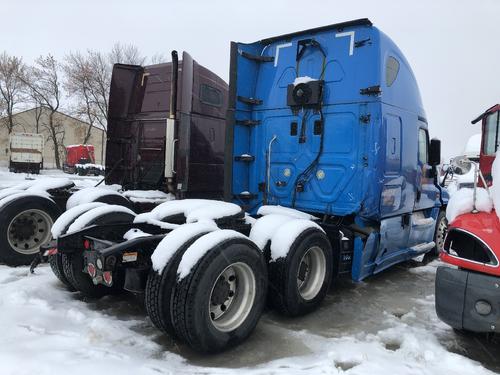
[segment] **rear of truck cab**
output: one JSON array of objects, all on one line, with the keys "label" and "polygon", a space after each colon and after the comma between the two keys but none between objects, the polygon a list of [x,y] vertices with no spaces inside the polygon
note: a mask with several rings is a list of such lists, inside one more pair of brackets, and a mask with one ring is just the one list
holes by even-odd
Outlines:
[{"label": "rear of truck cab", "polygon": [[[178,74],[177,83],[172,84],[172,63],[159,64],[144,67],[118,64],[114,66],[110,92],[106,167],[107,173],[106,184],[118,183],[125,189],[160,190],[167,191],[182,197],[197,197],[220,198],[222,194],[225,124],[225,117],[227,105],[227,84],[216,75],[193,60],[185,51],[178,63]],[[172,100],[176,103],[174,113],[170,113]],[[177,91],[172,96],[173,86]]]},{"label": "rear of truck cab", "polygon": [[[231,43],[230,97],[227,124],[227,149],[233,152],[226,152],[225,198],[241,204],[254,214],[263,203],[297,208],[323,218],[323,224],[338,223],[337,230],[355,235],[350,241],[353,279],[359,280],[399,262],[425,253],[434,248],[434,235],[441,204],[441,191],[435,180],[434,160],[430,160],[428,126],[415,77],[403,54],[393,42],[366,19],[353,21],[262,40],[251,44]],[[297,79],[302,81],[311,79],[323,82],[321,88],[322,102],[320,106],[295,109],[289,105],[290,91]]]}]

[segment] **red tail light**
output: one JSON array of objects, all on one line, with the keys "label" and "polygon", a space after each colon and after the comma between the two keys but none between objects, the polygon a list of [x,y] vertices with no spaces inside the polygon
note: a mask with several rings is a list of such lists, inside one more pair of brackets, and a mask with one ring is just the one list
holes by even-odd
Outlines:
[{"label": "red tail light", "polygon": [[91,263],[90,262],[87,266],[87,271],[92,278],[94,278],[96,275],[96,269],[95,265],[94,265]]},{"label": "red tail light", "polygon": [[106,285],[110,286],[112,283],[112,273],[109,271],[107,271],[103,273],[103,279]]},{"label": "red tail light", "polygon": [[52,248],[47,250],[46,250],[44,254],[44,256],[56,255],[58,252],[57,248]]},{"label": "red tail light", "polygon": [[85,241],[84,239],[83,245],[86,250],[90,249],[91,243],[90,245],[90,241],[86,239]]}]

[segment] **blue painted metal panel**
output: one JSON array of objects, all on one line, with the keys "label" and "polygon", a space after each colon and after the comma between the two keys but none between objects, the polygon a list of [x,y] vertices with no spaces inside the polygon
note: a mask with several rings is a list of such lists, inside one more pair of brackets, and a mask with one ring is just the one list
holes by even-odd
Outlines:
[{"label": "blue painted metal panel", "polygon": [[[267,203],[294,207],[313,213],[354,217],[357,223],[365,222],[377,229],[365,240],[355,239],[352,275],[354,279],[361,279],[393,263],[407,258],[411,255],[410,240],[417,232],[410,225],[402,226],[402,215],[412,215],[414,210],[427,210],[425,215],[435,217],[435,211],[431,208],[440,206],[439,191],[426,176],[425,166],[418,164],[418,128],[428,129],[417,84],[411,68],[400,50],[388,37],[376,28],[366,25],[350,25],[340,30],[334,27],[306,34],[275,38],[266,43],[238,44],[236,95],[260,100],[259,104],[248,105],[237,100],[235,108],[235,120],[251,120],[253,125],[234,123],[234,156],[249,154],[256,158],[251,162],[234,162],[232,170],[232,192],[235,197],[245,192],[253,194],[245,202],[253,214],[267,197]],[[295,185],[297,178],[319,154],[321,135],[314,132],[315,124],[322,116],[317,112],[302,110],[295,114],[287,104],[287,88],[300,75],[324,80],[323,112],[324,124],[324,148],[317,165],[305,181],[302,191],[296,192]],[[307,48],[298,63],[296,59],[300,40],[313,38],[325,53],[325,59],[319,48]],[[373,86],[381,86],[381,95],[362,95],[361,90]],[[388,83],[387,65],[389,60],[398,62],[391,66],[397,77]],[[243,52],[265,58],[259,62],[246,56]],[[298,140],[303,126],[305,136],[303,143]]]}]

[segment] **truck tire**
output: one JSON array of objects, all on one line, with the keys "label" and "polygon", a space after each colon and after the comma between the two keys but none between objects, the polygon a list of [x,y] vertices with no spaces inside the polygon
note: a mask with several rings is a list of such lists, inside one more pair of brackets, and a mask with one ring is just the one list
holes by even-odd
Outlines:
[{"label": "truck tire", "polygon": [[62,254],[54,254],[48,256],[48,260],[52,270],[56,277],[71,291],[76,291],[76,290],[66,277],[64,274],[63,265]]},{"label": "truck tire", "polygon": [[302,232],[295,240],[291,246],[286,258],[280,258],[269,263],[269,296],[268,300],[272,306],[281,313],[288,316],[298,316],[306,314],[316,309],[323,300],[327,293],[331,283],[333,271],[333,255],[331,245],[326,235],[318,229],[310,228]]},{"label": "truck tire", "polygon": [[[61,254],[63,273],[65,277],[74,289],[80,292],[87,297],[98,298],[111,294],[117,294],[123,290],[124,280],[124,276],[121,272],[113,273],[113,285],[110,287],[99,284],[95,285],[89,275],[83,272],[84,268],[84,262],[82,253],[73,253]],[[110,224],[117,221],[117,216],[120,216],[120,222],[132,222],[135,216],[122,212],[108,212],[100,216],[94,218],[87,224],[88,226],[96,224],[99,225]]]},{"label": "truck tire", "polygon": [[39,251],[39,247],[47,242],[51,239],[50,231],[53,223],[60,214],[58,206],[50,199],[35,195],[33,196],[22,196],[8,203],[4,206],[0,208],[0,241],[0,261],[10,266],[17,266],[30,264],[37,255]]},{"label": "truck tire", "polygon": [[434,241],[436,245],[432,252],[434,256],[439,256],[440,252],[444,245],[444,241],[447,231],[448,223],[446,217],[446,210],[441,210],[437,218],[436,223],[436,228],[434,237]]},{"label": "truck tire", "polygon": [[83,272],[84,264],[82,255],[77,253],[73,253],[71,254],[62,254],[62,261],[64,276],[75,290],[81,292],[84,296],[92,298],[100,298],[107,295],[116,293],[118,288],[121,289],[123,285],[117,287],[115,282],[111,288],[100,284],[99,285],[95,285],[89,275]]},{"label": "truck tire", "polygon": [[267,274],[266,265],[261,252],[251,241],[243,238],[233,238],[217,244],[201,258],[186,277],[178,281],[172,302],[172,315],[176,336],[180,338],[194,349],[202,353],[218,352],[235,345],[246,339],[254,329],[261,315],[265,305],[267,288]]},{"label": "truck tire", "polygon": [[171,306],[176,284],[177,269],[183,255],[189,246],[200,237],[207,233],[203,233],[194,237],[179,247],[160,274],[154,270],[151,270],[148,276],[145,292],[145,305],[148,315],[155,326],[162,331],[172,336],[176,336],[171,313]]},{"label": "truck tire", "polygon": [[[48,256],[48,260],[52,270],[56,277],[71,291],[76,291],[76,290],[66,277],[64,273],[63,267],[62,254],[56,253]],[[61,235],[65,234],[71,225],[78,217],[74,217],[73,219],[68,221],[63,229],[60,234]]]}]

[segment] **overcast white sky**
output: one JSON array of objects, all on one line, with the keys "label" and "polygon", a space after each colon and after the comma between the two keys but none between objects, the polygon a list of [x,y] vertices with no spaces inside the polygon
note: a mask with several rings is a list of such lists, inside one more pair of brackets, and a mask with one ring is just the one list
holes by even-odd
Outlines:
[{"label": "overcast white sky", "polygon": [[98,49],[108,51],[116,41],[136,44],[144,54],[150,56],[159,52],[168,56],[172,49],[186,50],[198,61],[227,80],[229,64],[229,41],[251,42],[262,38],[357,18],[367,17],[398,44],[410,62],[418,80],[432,135],[443,141],[443,153],[446,158],[461,153],[469,136],[480,131],[479,126],[470,125],[470,120],[488,107],[500,101],[500,80],[498,76],[500,61],[500,0],[412,0],[357,0],[342,1],[310,0],[253,0],[249,1],[211,0],[145,0],[141,1],[119,0],[0,0],[1,10],[0,49],[21,56],[29,63],[40,54],[51,53],[60,58],[70,50]]}]

